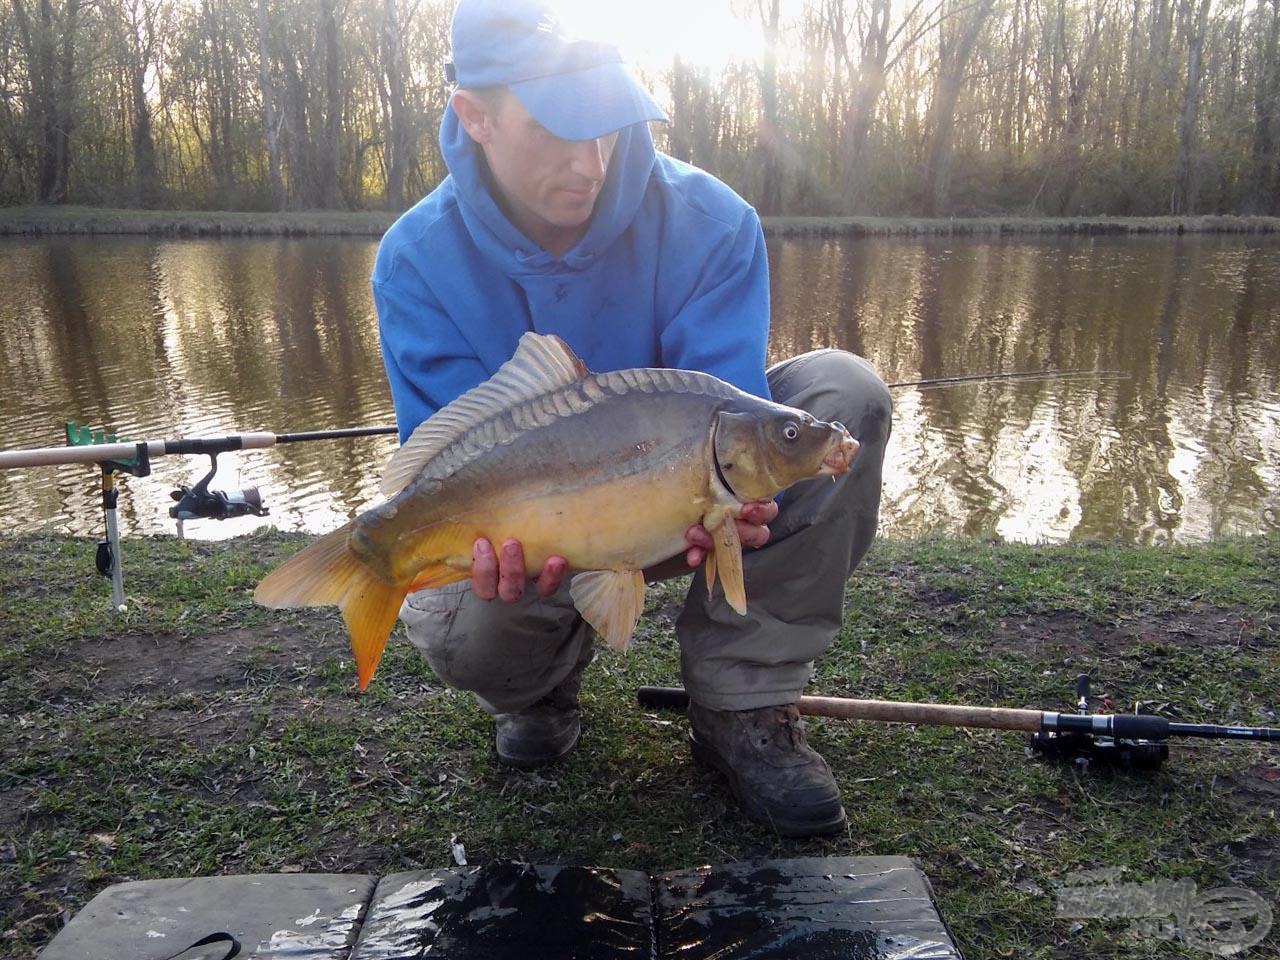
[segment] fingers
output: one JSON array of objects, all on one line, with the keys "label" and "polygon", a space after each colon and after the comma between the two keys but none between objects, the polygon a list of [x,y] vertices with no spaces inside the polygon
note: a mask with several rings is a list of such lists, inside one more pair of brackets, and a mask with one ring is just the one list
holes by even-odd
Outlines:
[{"label": "fingers", "polygon": [[744,548],[760,548],[768,542],[771,535],[768,524],[777,517],[779,511],[778,504],[773,500],[748,502],[743,505],[737,523],[739,537]]},{"label": "fingers", "polygon": [[503,543],[499,560],[499,573],[497,589],[498,597],[508,603],[516,602],[523,597],[527,578],[522,548],[519,542],[512,538]]},{"label": "fingers", "polygon": [[[504,542],[499,553],[495,553],[491,542],[485,538],[478,538],[473,545],[473,561],[471,571],[471,586],[476,597],[485,600],[497,598],[509,603],[519,601],[524,595],[527,579],[523,550],[518,540],[510,539]],[[545,599],[559,591],[567,568],[567,559],[554,555],[547,558],[536,582],[538,594]]]},{"label": "fingers", "polygon": [[[518,541],[511,539],[504,542],[500,552],[495,552],[492,544],[485,538],[478,538],[473,545],[473,560],[471,572],[471,584],[474,594],[480,599],[491,600],[497,597],[508,603],[520,600],[525,591],[526,574],[522,547]],[[563,566],[559,574],[563,577]]]},{"label": "fingers", "polygon": [[[768,543],[771,533],[767,524],[778,516],[778,504],[773,501],[752,501],[744,504],[739,518],[735,520],[740,540],[744,548],[759,548]],[[714,549],[714,540],[701,524],[694,524],[685,533],[686,548],[686,562],[691,569],[700,565],[708,553]]]},{"label": "fingers", "polygon": [[744,504],[738,518],[749,524],[764,526],[776,519],[779,509],[777,502],[773,500],[765,501],[751,501]]},{"label": "fingers", "polygon": [[685,532],[686,550],[686,563],[690,569],[698,567],[713,548],[715,543],[710,535],[701,524],[694,524]]},{"label": "fingers", "polygon": [[473,545],[473,561],[471,571],[471,584],[474,595],[483,600],[491,600],[497,595],[498,579],[498,560],[491,543],[486,538],[478,538]]},{"label": "fingers", "polygon": [[738,518],[736,522],[739,538],[744,548],[758,548],[764,546],[770,538],[770,531],[767,525],[750,523]]},{"label": "fingers", "polygon": [[540,597],[549,598],[559,590],[567,567],[567,562],[565,558],[553,555],[547,558],[537,582],[537,591]]}]

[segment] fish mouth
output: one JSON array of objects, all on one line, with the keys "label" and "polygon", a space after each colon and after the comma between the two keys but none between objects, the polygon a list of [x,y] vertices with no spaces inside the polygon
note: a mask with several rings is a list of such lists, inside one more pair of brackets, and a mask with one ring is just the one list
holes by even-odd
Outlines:
[{"label": "fish mouth", "polygon": [[819,475],[835,477],[847,473],[859,448],[859,444],[842,425],[837,423],[831,426],[839,428],[840,433],[833,441],[822,461],[820,466]]}]

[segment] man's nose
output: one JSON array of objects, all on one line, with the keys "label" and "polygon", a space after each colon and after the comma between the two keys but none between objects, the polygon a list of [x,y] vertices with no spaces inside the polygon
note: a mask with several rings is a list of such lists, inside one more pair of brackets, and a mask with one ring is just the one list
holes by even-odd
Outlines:
[{"label": "man's nose", "polygon": [[602,181],[605,176],[608,160],[608,155],[605,144],[605,138],[599,138],[594,140],[578,141],[573,144],[571,167],[574,173],[593,181]]}]

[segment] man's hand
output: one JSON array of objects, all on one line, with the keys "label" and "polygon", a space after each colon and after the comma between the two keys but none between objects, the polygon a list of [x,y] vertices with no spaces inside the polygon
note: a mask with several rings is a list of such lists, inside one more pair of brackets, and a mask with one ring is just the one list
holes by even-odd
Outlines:
[{"label": "man's hand", "polygon": [[[770,531],[767,525],[778,516],[779,508],[775,500],[746,502],[743,506],[740,516],[735,520],[739,537],[744,548],[758,548],[764,546],[770,538]],[[687,566],[691,569],[697,567],[714,548],[714,540],[701,524],[695,524],[686,531],[685,537],[688,548],[685,555]]]},{"label": "man's hand", "polygon": [[[509,539],[502,544],[500,553],[496,552],[488,539],[478,538],[473,545],[473,562],[471,570],[471,583],[474,594],[481,599],[490,600],[497,597],[508,603],[519,601],[524,595],[527,579],[522,546],[517,540]],[[567,567],[567,559],[553,554],[547,558],[536,581],[537,593],[545,599],[558,591]]]}]

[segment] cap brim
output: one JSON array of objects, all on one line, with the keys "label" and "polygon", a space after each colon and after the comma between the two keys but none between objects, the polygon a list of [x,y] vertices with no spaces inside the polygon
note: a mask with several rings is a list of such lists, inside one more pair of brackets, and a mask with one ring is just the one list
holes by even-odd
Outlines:
[{"label": "cap brim", "polygon": [[591,140],[639,122],[668,120],[667,116],[622,62],[608,62],[585,69],[514,83],[508,87],[531,115],[552,134],[566,140]]}]

